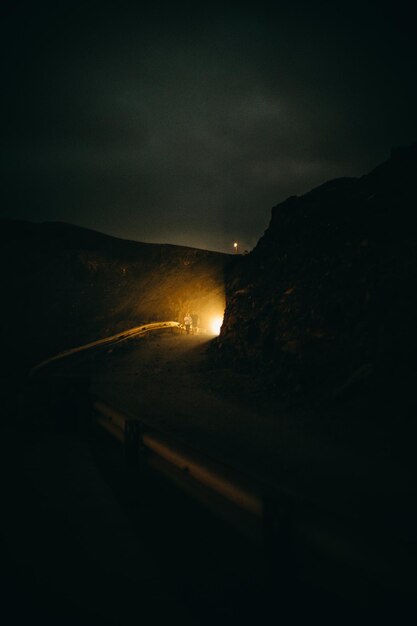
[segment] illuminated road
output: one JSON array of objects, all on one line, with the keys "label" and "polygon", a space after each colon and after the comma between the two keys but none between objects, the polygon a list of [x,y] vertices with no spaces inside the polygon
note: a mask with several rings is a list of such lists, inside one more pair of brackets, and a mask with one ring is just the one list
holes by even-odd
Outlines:
[{"label": "illuminated road", "polygon": [[[400,568],[409,570],[411,559],[397,543],[398,535],[380,525],[396,498],[397,483],[404,478],[400,469],[384,456],[384,450],[375,450],[374,463],[370,467],[368,451],[351,453],[348,446],[325,437],[314,419],[299,413],[269,408],[256,401],[257,396],[250,375],[212,368],[205,354],[210,341],[207,337],[164,333],[150,335],[115,351],[95,365],[92,382],[92,391],[95,397],[171,434],[207,456],[255,478],[264,484],[288,495],[296,501],[314,502],[339,520],[326,528],[325,534],[311,522],[310,532],[312,537],[316,534],[322,550],[333,549],[336,544],[343,553],[343,560],[359,559],[378,578],[381,572],[389,571],[388,578],[394,579]],[[378,523],[379,533],[373,532]],[[381,552],[381,540],[385,548]]]},{"label": "illuminated road", "polygon": [[353,456],[347,445],[324,436],[311,416],[263,405],[258,395],[250,374],[241,374],[211,366],[205,354],[211,339],[204,335],[191,336],[167,333],[154,333],[114,349],[110,354],[95,363],[92,372],[92,394],[106,403],[167,431],[206,454],[231,465],[240,471],[249,472],[267,483],[271,481],[282,490],[303,497],[325,502],[332,508],[344,508],[349,493],[349,507],[366,505],[371,492],[375,498],[387,493],[384,476],[392,475],[396,468],[386,459],[378,459],[375,451],[375,466],[370,468],[365,449],[362,457],[358,448]]},{"label": "illuminated road", "polygon": [[[293,533],[299,543],[319,551],[321,561],[330,555],[331,584],[345,589],[347,581],[358,597],[362,596],[369,577],[378,581],[385,577],[388,585],[404,585],[408,582],[401,572],[411,571],[412,556],[401,542],[414,532],[411,519],[406,529],[402,523],[401,535],[393,517],[384,525],[386,512],[398,509],[391,502],[401,475],[382,455],[374,455],[372,467],[364,453],[351,454],[348,446],[324,436],[314,417],[267,406],[258,394],[250,375],[213,367],[206,353],[211,340],[209,336],[180,334],[169,328],[154,333],[138,332],[128,340],[88,344],[101,349],[71,351],[66,358],[56,358],[50,368],[42,368],[38,374],[55,385],[58,378],[77,376],[90,380],[93,397],[162,430],[211,458],[249,475],[287,495],[299,508],[293,522]],[[303,500],[313,502],[314,516],[303,514]],[[313,580],[315,563],[306,557],[305,570]],[[162,522],[172,516],[169,511],[160,515]],[[161,492],[158,487],[152,490],[151,500]],[[364,581],[358,573],[365,572]],[[351,576],[349,567],[356,568]],[[171,506],[176,507],[176,495]]]},{"label": "illuminated road", "polygon": [[[92,393],[111,405],[133,414],[178,436],[205,452],[238,465],[244,464],[248,471],[248,456],[252,458],[258,473],[262,470],[262,459],[266,463],[265,472],[269,474],[271,455],[275,456],[275,469],[280,460],[277,454],[277,443],[282,424],[273,417],[247,404],[247,393],[243,393],[242,385],[248,386],[250,382],[247,377],[234,376],[222,370],[219,375],[208,367],[205,355],[210,339],[206,336],[155,334],[119,350],[115,349],[109,357],[100,361],[94,369],[92,383]],[[261,459],[252,457],[255,448],[261,451]],[[230,386],[225,391],[225,382]]]}]

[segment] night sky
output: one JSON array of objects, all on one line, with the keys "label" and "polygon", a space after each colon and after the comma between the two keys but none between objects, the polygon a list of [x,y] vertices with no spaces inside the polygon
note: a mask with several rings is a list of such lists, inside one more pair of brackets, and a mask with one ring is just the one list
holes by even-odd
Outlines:
[{"label": "night sky", "polygon": [[1,58],[2,194],[0,217],[69,222],[135,241],[174,243],[231,252],[234,239],[240,242],[241,250],[252,248],[269,224],[271,207],[290,195],[301,194],[333,177],[364,174],[389,156],[390,149],[417,140],[417,83],[415,23],[404,4],[392,1],[387,8],[382,2],[312,2],[231,4],[196,3],[58,1],[54,2],[2,0],[0,11]]}]

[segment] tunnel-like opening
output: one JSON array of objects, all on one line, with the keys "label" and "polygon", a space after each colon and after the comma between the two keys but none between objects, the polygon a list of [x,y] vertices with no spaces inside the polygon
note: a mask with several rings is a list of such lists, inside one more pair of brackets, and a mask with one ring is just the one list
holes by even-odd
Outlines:
[{"label": "tunnel-like opening", "polygon": [[219,335],[223,320],[225,308],[225,296],[223,290],[218,289],[214,292],[198,296],[186,302],[179,312],[177,320],[182,324],[188,315],[192,321],[192,328],[193,334],[205,334],[213,336]]}]

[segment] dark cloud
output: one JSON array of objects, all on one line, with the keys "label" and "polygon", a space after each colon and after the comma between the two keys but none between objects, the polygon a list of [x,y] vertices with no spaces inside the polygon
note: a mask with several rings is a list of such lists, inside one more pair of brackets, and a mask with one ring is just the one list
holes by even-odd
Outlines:
[{"label": "dark cloud", "polygon": [[271,206],[291,195],[300,193],[335,176],[361,174],[388,156],[389,147],[415,141],[417,124],[414,112],[417,104],[415,43],[408,15],[399,3],[390,11],[375,3],[364,5],[332,3],[293,3],[290,8],[278,3],[273,10],[259,3],[253,9],[160,5],[145,9],[138,3],[63,2],[52,8],[45,3],[9,3],[3,10],[3,55],[2,168],[6,178],[2,215],[37,220],[65,220],[141,241],[163,241],[226,250],[237,237],[247,249],[253,246],[268,224]]}]

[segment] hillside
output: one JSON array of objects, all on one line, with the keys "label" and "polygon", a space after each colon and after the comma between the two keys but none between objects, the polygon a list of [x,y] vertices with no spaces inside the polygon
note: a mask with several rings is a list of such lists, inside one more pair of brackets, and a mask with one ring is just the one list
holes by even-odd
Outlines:
[{"label": "hillside", "polygon": [[417,143],[409,148],[393,151],[390,159],[364,177],[333,180],[300,197],[292,197],[273,208],[270,225],[256,247],[229,276],[226,287],[227,305],[222,332],[217,342],[218,354],[226,361],[246,370],[259,373],[262,386],[279,397],[326,401],[352,397],[360,390],[363,399],[367,394],[373,401],[378,397],[382,405],[388,395],[410,396],[417,370],[416,358],[417,334],[415,322],[417,315],[415,288],[417,276],[417,254],[414,224],[416,208]]},{"label": "hillside", "polygon": [[25,369],[42,359],[65,349],[151,321],[182,320],[187,309],[196,310],[203,326],[211,315],[222,313],[224,306],[224,265],[229,255],[177,246],[140,243],[118,239],[90,230],[62,223],[47,223],[39,224],[3,220],[0,224],[1,251],[0,260],[3,301],[1,321],[4,370]]}]

